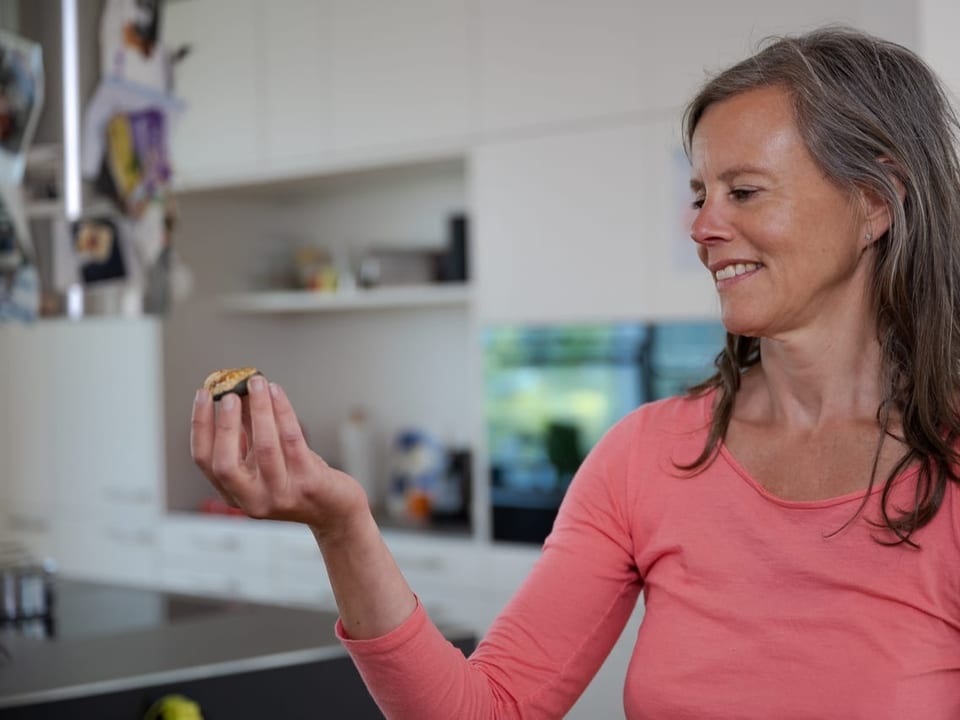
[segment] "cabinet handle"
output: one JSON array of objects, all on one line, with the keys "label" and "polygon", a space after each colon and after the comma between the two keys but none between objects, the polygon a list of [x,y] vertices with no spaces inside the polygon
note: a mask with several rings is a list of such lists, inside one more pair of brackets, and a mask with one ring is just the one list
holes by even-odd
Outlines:
[{"label": "cabinet handle", "polygon": [[18,513],[10,513],[8,517],[12,529],[16,531],[29,532],[44,533],[49,531],[49,522],[44,518],[40,516]]},{"label": "cabinet handle", "polygon": [[241,543],[236,537],[232,536],[225,536],[227,537],[213,538],[196,537],[193,543],[192,543],[197,550],[206,551],[219,551],[235,553],[240,550]]},{"label": "cabinet handle", "polygon": [[130,504],[143,505],[151,503],[153,499],[153,493],[147,489],[140,489],[120,488],[111,486],[107,486],[104,490],[104,495],[106,499],[110,501]]},{"label": "cabinet handle", "polygon": [[153,533],[147,530],[132,530],[117,528],[107,528],[107,537],[117,542],[128,543],[141,546],[146,546],[154,544],[154,538]]},{"label": "cabinet handle", "polygon": [[423,556],[402,558],[402,556],[395,556],[397,564],[403,569],[424,571],[437,572],[444,572],[447,568],[447,564],[444,558],[437,556]]}]

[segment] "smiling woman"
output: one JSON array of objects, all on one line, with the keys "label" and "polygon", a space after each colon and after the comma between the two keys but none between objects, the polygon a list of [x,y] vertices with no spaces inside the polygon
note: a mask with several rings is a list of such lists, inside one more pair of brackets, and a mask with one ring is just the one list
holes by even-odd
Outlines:
[{"label": "smiling woman", "polygon": [[290,402],[280,388],[256,377],[250,381],[248,442],[237,398],[227,395],[215,420],[209,394],[198,392],[193,421],[194,456],[213,484],[253,516],[295,520],[312,526],[341,612],[338,632],[384,714],[393,719],[561,718],[566,714],[609,653],[643,590],[646,610],[626,676],[624,703],[628,720],[699,718],[766,720],[955,719],[960,716],[960,613],[956,569],[960,548],[960,188],[954,115],[936,78],[918,57],[902,47],[853,30],[829,29],[771,41],[762,51],[710,80],[689,106],[684,123],[696,212],[690,231],[720,296],[727,339],[715,375],[684,395],[642,405],[605,433],[576,471],[535,569],[468,659],[445,642],[393,562],[354,479],[332,470],[302,442]]},{"label": "smiling woman", "polygon": [[[936,77],[911,52],[890,43],[867,42],[853,33],[829,31],[775,44],[710,81],[688,107],[684,122],[698,214],[690,230],[702,260],[714,272],[728,334],[727,348],[718,358],[718,373],[697,390],[719,389],[709,440],[694,466],[706,462],[723,438],[747,464],[789,495],[827,494],[885,480],[885,498],[898,474],[910,464],[919,464],[922,480],[915,502],[892,518],[886,500],[881,507],[883,523],[901,542],[932,519],[951,481],[956,483],[958,368],[960,252],[956,239],[960,216],[957,194],[960,178],[953,142],[957,119]],[[811,452],[810,433],[801,433],[793,451],[782,440],[791,402],[802,405],[804,394],[795,388],[811,379],[835,388],[828,394],[857,409],[858,429],[848,438],[831,452]],[[835,480],[792,488],[778,469],[786,459],[821,462],[825,453],[836,465]],[[727,265],[740,254],[760,264],[756,272],[728,278]],[[804,363],[817,373],[797,374]],[[858,431],[873,432],[872,442]]]}]

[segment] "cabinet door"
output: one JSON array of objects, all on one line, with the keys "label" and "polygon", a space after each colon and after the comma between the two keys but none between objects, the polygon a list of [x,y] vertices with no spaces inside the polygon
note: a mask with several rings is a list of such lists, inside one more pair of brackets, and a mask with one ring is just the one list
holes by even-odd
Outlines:
[{"label": "cabinet door", "polygon": [[[523,127],[553,127],[573,121],[632,114],[680,117],[678,112],[707,75],[749,55],[767,35],[795,32],[832,22],[872,26],[901,40],[896,21],[906,19],[909,26],[909,4],[888,0],[868,4],[854,0],[817,0],[777,3],[774,11],[766,0],[734,0],[722,3],[688,0],[655,3],[632,0],[570,0],[562,3],[549,0],[474,0],[478,31],[478,86],[483,132],[490,134]],[[878,15],[896,18],[877,21]],[[949,21],[940,27],[953,28]]]},{"label": "cabinet door", "polygon": [[419,143],[461,143],[468,129],[470,86],[468,31],[466,0],[335,0],[334,53],[335,140],[337,149],[343,151],[388,151],[399,144],[404,152]]},{"label": "cabinet door", "polygon": [[712,316],[716,303],[709,277],[696,261],[693,243],[686,237],[679,220],[690,193],[676,190],[689,182],[678,142],[663,125],[633,125],[481,146],[472,157],[472,185],[476,222],[477,312],[482,322],[560,322],[630,320],[664,316]]},{"label": "cabinet door", "polygon": [[57,512],[65,515],[103,509],[121,515],[158,516],[161,511],[161,492],[164,472],[162,458],[161,325],[156,319],[111,319],[87,320],[81,323],[57,323],[52,326],[51,360],[52,364],[51,383],[57,403],[56,423],[51,450],[54,454]]},{"label": "cabinet door", "polygon": [[643,49],[639,38],[651,12],[647,5],[633,0],[597,0],[559,3],[552,0],[517,2],[513,0],[475,0],[478,58],[477,80],[482,128],[485,133],[534,126],[550,126],[591,117],[603,117],[637,110],[640,106]]},{"label": "cabinet door", "polygon": [[202,594],[227,595],[261,599],[276,598],[276,560],[270,553],[271,524],[233,518],[221,518],[187,515],[168,515],[160,522],[159,549],[159,582],[166,589]]},{"label": "cabinet door", "polygon": [[52,337],[46,324],[40,323],[30,326],[9,324],[0,326],[0,344],[3,348],[2,396],[0,400],[3,416],[3,477],[5,508],[8,512],[43,516],[50,503],[53,492],[53,440],[58,400],[51,385],[52,359]]},{"label": "cabinet door", "polygon": [[274,0],[263,9],[265,92],[262,105],[266,165],[274,172],[295,171],[328,163],[333,143],[332,130],[333,11],[332,0]]},{"label": "cabinet door", "polygon": [[[17,419],[11,403],[11,390],[12,376],[9,370],[11,366],[11,341],[9,326],[0,326],[0,366],[3,370],[0,374],[0,508],[8,508],[10,504],[10,491],[13,480],[12,476],[11,459],[12,428],[16,427]],[[4,513],[0,512],[0,541],[9,531],[9,520]]]},{"label": "cabinet door", "polygon": [[954,94],[960,92],[960,48],[957,44],[955,29],[960,21],[960,5],[943,0],[923,0],[919,5],[920,29],[920,50],[926,60]]},{"label": "cabinet door", "polygon": [[6,537],[37,557],[55,556],[51,509],[53,486],[52,436],[54,428],[55,399],[49,383],[49,336],[43,324],[28,326],[6,324],[0,326],[0,406],[0,479],[0,522]]},{"label": "cabinet door", "polygon": [[165,42],[171,47],[190,45],[190,55],[175,68],[175,94],[186,103],[185,111],[175,124],[171,136],[171,150],[176,181],[180,185],[213,184],[252,174],[262,155],[261,133],[263,90],[261,4],[253,0],[193,0],[166,4],[163,15]]}]

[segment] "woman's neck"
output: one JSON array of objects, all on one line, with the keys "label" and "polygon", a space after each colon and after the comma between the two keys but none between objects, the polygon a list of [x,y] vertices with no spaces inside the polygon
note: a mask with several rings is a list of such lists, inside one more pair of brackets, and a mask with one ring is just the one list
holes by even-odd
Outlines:
[{"label": "woman's neck", "polygon": [[845,420],[874,420],[883,395],[881,386],[882,362],[879,343],[873,323],[862,323],[856,326],[857,331],[839,333],[833,328],[803,331],[781,338],[761,338],[761,363],[746,375],[737,401],[738,416],[790,427],[812,429]]}]

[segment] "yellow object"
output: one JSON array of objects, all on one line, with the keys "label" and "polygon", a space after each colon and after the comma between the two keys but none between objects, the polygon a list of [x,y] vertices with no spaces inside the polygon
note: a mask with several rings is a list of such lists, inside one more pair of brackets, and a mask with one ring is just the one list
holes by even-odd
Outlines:
[{"label": "yellow object", "polygon": [[136,154],[132,128],[128,118],[121,113],[110,118],[107,127],[108,157],[109,167],[119,195],[124,201],[136,189],[141,180],[142,173]]},{"label": "yellow object", "polygon": [[168,695],[159,699],[150,707],[145,715],[143,720],[203,720],[200,707],[197,703],[182,695]]}]

